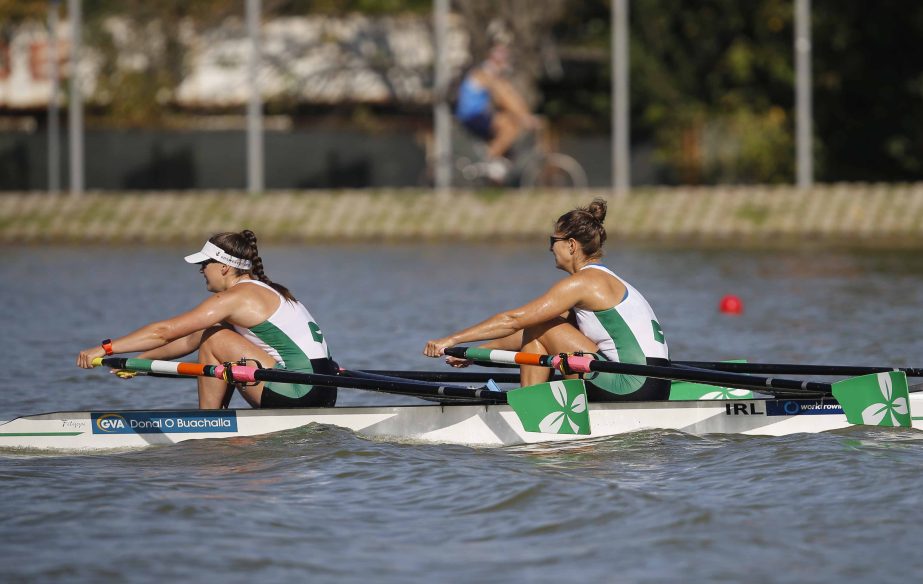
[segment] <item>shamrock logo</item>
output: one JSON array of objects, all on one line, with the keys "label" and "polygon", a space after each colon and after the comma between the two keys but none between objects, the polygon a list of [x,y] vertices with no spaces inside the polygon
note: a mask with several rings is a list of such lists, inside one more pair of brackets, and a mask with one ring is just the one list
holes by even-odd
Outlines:
[{"label": "shamrock logo", "polygon": [[558,434],[566,421],[573,433],[578,434],[581,427],[571,418],[571,414],[583,414],[587,410],[586,394],[581,392],[568,404],[568,391],[562,382],[551,382],[550,388],[555,401],[560,408],[546,415],[539,423],[539,432]]},{"label": "shamrock logo", "polygon": [[721,387],[716,387],[714,391],[708,392],[699,397],[700,400],[725,400],[734,399],[753,398],[752,393],[750,390]]},{"label": "shamrock logo", "polygon": [[909,405],[906,397],[902,396],[898,397],[893,397],[893,392],[891,376],[887,373],[881,373],[877,375],[879,388],[884,399],[884,403],[874,403],[866,407],[861,414],[863,423],[869,425],[880,425],[888,416],[892,426],[901,426],[895,414],[905,416],[909,414]]}]

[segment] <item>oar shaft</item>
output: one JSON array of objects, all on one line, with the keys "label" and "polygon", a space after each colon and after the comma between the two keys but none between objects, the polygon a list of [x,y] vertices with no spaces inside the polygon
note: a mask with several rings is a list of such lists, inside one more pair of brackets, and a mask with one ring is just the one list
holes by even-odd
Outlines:
[{"label": "oar shaft", "polygon": [[756,376],[698,369],[686,367],[642,365],[597,360],[587,356],[573,355],[560,356],[462,347],[447,348],[445,353],[454,357],[498,362],[527,364],[555,368],[561,368],[568,372],[579,373],[602,372],[660,378],[660,379],[701,382],[728,387],[755,390],[777,389],[827,394],[833,389],[830,384],[815,382]]},{"label": "oar shaft", "polygon": [[229,371],[222,365],[208,365],[204,364],[140,359],[108,357],[97,360],[98,364],[116,369],[124,369],[149,372],[211,377],[239,382],[271,382],[331,386],[408,395],[424,396],[434,398],[460,398],[481,400],[492,403],[506,403],[506,393],[483,388],[473,388],[451,385],[442,385],[420,381],[401,379],[387,379],[379,377],[368,379],[261,368],[249,366],[232,365]]},{"label": "oar shaft", "polygon": [[874,373],[896,371],[902,371],[909,377],[923,377],[923,368],[905,368],[883,367],[793,364],[753,363],[743,363],[696,361],[673,361],[674,365],[684,366],[728,372],[766,374],[818,375],[841,376],[856,376]]},{"label": "oar shaft", "polygon": [[485,382],[491,379],[498,383],[519,383],[521,376],[517,373],[502,373],[455,371],[426,371],[404,370],[361,370],[367,373],[378,375],[423,381],[438,382],[446,381],[459,383],[474,382]]},{"label": "oar shaft", "polygon": [[[773,389],[790,390],[797,392],[806,391],[828,394],[832,391],[832,385],[828,383],[770,377],[766,377],[744,374],[721,372],[682,366],[658,367],[652,366],[662,371],[665,376],[678,371],[684,381],[698,381],[713,384],[717,383],[723,386],[757,390]],[[606,367],[617,364],[606,362],[598,362],[594,370],[601,371]],[[653,367],[640,365],[635,367]]]}]

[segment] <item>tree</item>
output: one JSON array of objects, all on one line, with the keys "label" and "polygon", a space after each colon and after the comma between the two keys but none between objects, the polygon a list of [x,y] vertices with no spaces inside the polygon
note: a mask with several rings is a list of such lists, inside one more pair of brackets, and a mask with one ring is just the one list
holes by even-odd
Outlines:
[{"label": "tree", "polygon": [[174,92],[186,73],[186,48],[183,41],[183,30],[189,27],[202,30],[241,10],[240,5],[223,0],[162,0],[151,2],[144,0],[84,0],[84,22],[86,44],[95,51],[100,59],[95,102],[104,104],[104,116],[114,125],[145,126],[164,124]]},{"label": "tree", "polygon": [[669,182],[789,182],[793,175],[793,101],[792,2],[781,0],[762,0],[756,4],[733,0],[703,0],[683,3],[681,10],[670,0],[643,0],[632,4],[632,99],[642,104],[637,128],[655,138],[660,159],[667,164]]},{"label": "tree", "polygon": [[923,30],[923,5],[897,0],[882,0],[872,3],[857,3],[814,0],[813,33],[815,90],[814,99],[815,134],[818,144],[818,178],[822,180],[895,181],[919,180],[923,171],[923,66],[918,56],[918,42]]}]

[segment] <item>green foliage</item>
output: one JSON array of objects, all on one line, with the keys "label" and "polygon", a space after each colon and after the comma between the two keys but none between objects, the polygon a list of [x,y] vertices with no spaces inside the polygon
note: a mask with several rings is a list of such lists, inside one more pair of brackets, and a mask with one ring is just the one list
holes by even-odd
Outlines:
[{"label": "green foliage", "polygon": [[755,5],[734,0],[703,0],[683,3],[683,11],[667,0],[640,0],[632,4],[632,101],[641,105],[636,128],[656,141],[658,159],[664,163],[666,180],[689,183],[710,182],[776,182],[792,180],[792,116],[785,113],[792,108],[792,2],[764,0]]},{"label": "green foliage", "polygon": [[814,0],[814,113],[816,137],[823,147],[818,153],[818,178],[827,180],[896,181],[920,180],[923,170],[923,68],[918,51],[923,25],[923,4],[898,0],[879,0],[873,3],[838,2],[831,0]]},{"label": "green foliage", "polygon": [[[660,183],[774,183],[794,180],[794,0],[630,0],[630,66],[631,136],[635,145],[652,144]],[[815,164],[817,180],[919,180],[923,171],[923,85],[923,62],[917,56],[917,41],[923,32],[923,4],[898,0],[870,2],[812,1],[814,129]],[[116,125],[147,126],[162,124],[171,115],[172,94],[186,73],[186,50],[177,31],[189,26],[201,32],[230,18],[243,19],[244,0],[83,0],[86,42],[100,52],[102,59],[96,101],[104,106],[97,111]],[[471,21],[472,44],[485,35],[480,15],[497,13],[511,20],[522,44],[519,57],[535,56],[521,71],[526,86],[537,80],[540,112],[564,130],[609,133],[611,107],[610,16],[612,0],[568,0],[558,19],[558,2],[545,2],[543,14],[520,10],[518,1],[454,0],[453,10]],[[280,16],[363,13],[372,17],[408,13],[429,17],[433,0],[262,0],[264,19]],[[0,36],[27,20],[45,22],[50,0],[0,0]],[[545,26],[549,26],[564,67],[563,79],[545,77]],[[131,26],[132,68],[125,69],[126,55],[108,22],[117,16]],[[290,98],[267,104],[268,111],[280,113],[303,106]],[[354,120],[367,124],[373,110],[356,106]],[[67,1],[60,1],[61,17],[66,18]],[[406,106],[417,115],[420,106]]]},{"label": "green foliage", "polygon": [[[735,182],[786,182],[793,178],[793,117],[792,0],[760,0],[754,3],[737,0],[686,0],[680,4],[670,0],[633,0],[630,4],[630,77],[631,127],[633,143],[653,142],[660,181],[688,183]],[[592,0],[573,4],[555,30],[563,52],[590,55],[589,59],[568,62],[567,91],[545,86],[551,97],[545,113],[570,119],[574,128],[598,131],[609,126],[611,113],[610,0]]]},{"label": "green foliage", "polygon": [[7,28],[18,24],[27,20],[44,20],[47,16],[51,2],[48,0],[0,0],[0,26]]},{"label": "green foliage", "polygon": [[[186,73],[186,50],[177,31],[187,24],[201,30],[213,26],[229,16],[242,14],[242,6],[223,0],[160,0],[153,2],[142,0],[83,0],[85,43],[99,52],[101,69],[94,101],[105,106],[98,114],[110,126],[145,127],[164,125],[171,112],[172,94]],[[128,34],[128,42],[117,37]]]}]

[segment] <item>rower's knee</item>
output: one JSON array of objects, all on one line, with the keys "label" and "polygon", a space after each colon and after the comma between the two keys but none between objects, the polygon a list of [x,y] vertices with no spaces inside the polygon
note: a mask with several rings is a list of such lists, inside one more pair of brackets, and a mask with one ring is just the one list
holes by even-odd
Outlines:
[{"label": "rower's knee", "polygon": [[547,335],[549,331],[561,325],[568,324],[566,319],[560,317],[556,317],[548,321],[527,328],[523,330],[523,350],[528,345],[533,343],[544,344],[542,341]]},{"label": "rower's knee", "polygon": [[209,360],[213,360],[222,352],[221,347],[227,344],[231,338],[228,336],[237,334],[223,326],[213,326],[204,331],[199,348],[199,360],[206,362]]}]

